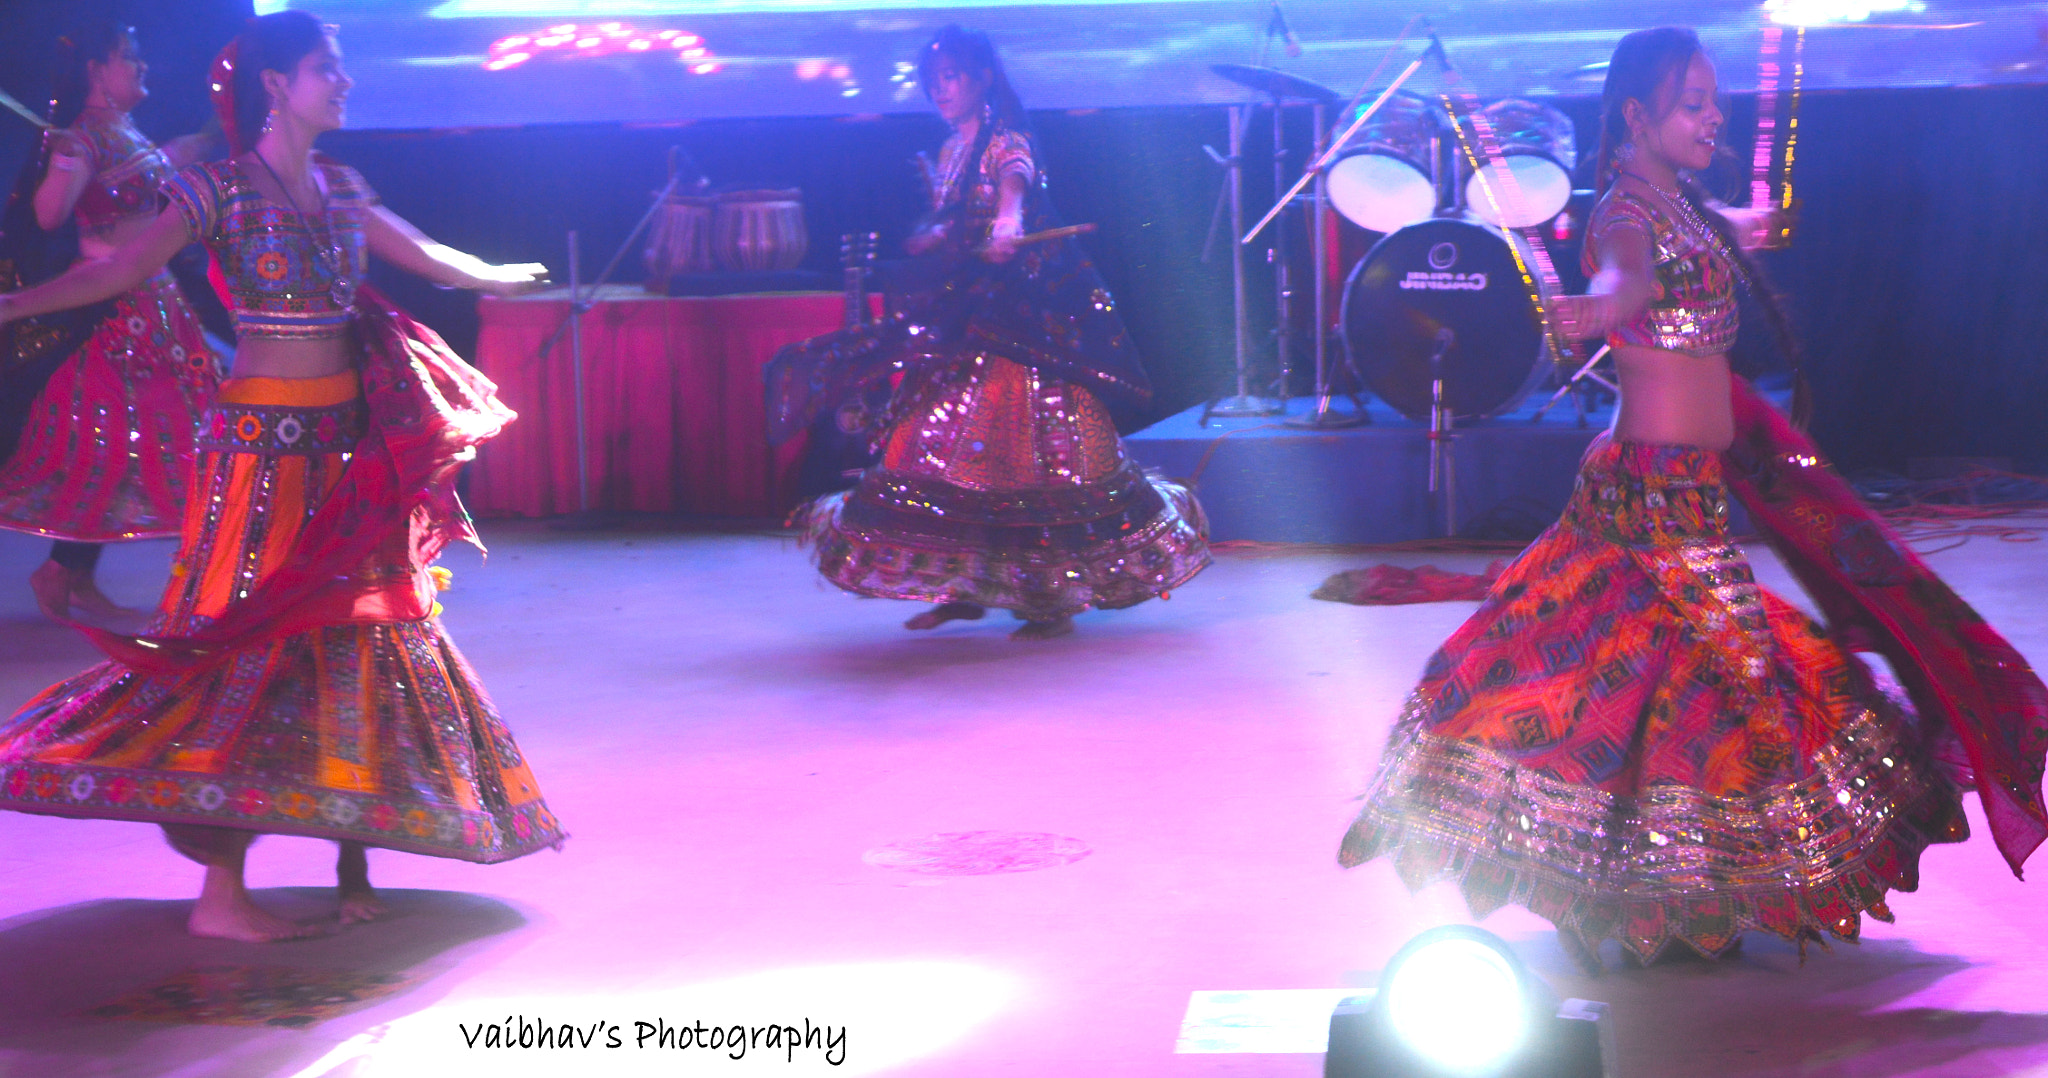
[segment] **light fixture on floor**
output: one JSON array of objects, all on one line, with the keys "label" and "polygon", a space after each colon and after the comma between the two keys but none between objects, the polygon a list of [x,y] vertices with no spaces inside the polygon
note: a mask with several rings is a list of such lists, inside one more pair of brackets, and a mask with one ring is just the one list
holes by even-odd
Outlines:
[{"label": "light fixture on floor", "polygon": [[1384,968],[1376,993],[1343,1000],[1332,1014],[1324,1073],[1326,1078],[1602,1078],[1612,1057],[1604,1004],[1574,999],[1559,1001],[1552,989],[1528,970],[1502,940],[1478,928],[1456,925],[1429,930],[1407,943]]}]

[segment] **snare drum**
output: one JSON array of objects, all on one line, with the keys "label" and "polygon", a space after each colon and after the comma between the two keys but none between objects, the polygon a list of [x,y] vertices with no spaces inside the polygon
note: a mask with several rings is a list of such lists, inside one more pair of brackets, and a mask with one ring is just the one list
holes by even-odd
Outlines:
[{"label": "snare drum", "polygon": [[[1343,217],[1370,231],[1389,233],[1434,216],[1440,202],[1438,186],[1438,112],[1424,97],[1403,92],[1392,96],[1355,135],[1329,171],[1327,183],[1329,201]],[[1352,121],[1348,116],[1339,129]]]},{"label": "snare drum", "polygon": [[1443,363],[1445,399],[1455,418],[1484,417],[1506,412],[1521,402],[1546,374],[1547,345],[1506,237],[1497,229],[1466,220],[1438,219],[1409,226],[1381,239],[1351,272],[1343,294],[1341,321],[1345,348],[1371,391],[1410,419],[1427,421],[1432,405],[1430,361],[1443,328],[1453,332]]},{"label": "snare drum", "polygon": [[[1571,173],[1576,164],[1575,131],[1571,120],[1555,108],[1528,101],[1506,99],[1480,109],[1493,128],[1503,160],[1484,169],[1494,197],[1489,199],[1474,170],[1461,159],[1459,171],[1464,211],[1489,224],[1521,228],[1543,224],[1565,209],[1572,195]],[[1501,175],[1503,168],[1511,175],[1520,196],[1518,209]],[[1501,212],[1495,212],[1494,199],[1501,201]]]},{"label": "snare drum", "polygon": [[798,268],[807,252],[808,239],[800,190],[735,191],[718,196],[713,218],[712,251],[721,268],[732,271],[786,271]]}]

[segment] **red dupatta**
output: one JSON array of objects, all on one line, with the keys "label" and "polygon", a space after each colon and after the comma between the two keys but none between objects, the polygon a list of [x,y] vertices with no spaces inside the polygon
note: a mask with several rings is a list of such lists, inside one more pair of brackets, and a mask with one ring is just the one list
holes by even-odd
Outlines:
[{"label": "red dupatta", "polygon": [[516,415],[496,398],[494,384],[455,355],[436,333],[407,316],[378,291],[364,285],[357,295],[352,321],[364,352],[360,372],[369,421],[342,477],[301,532],[289,560],[248,597],[231,605],[220,618],[193,634],[174,637],[132,637],[85,625],[76,626],[115,661],[146,674],[172,673],[208,666],[230,655],[318,625],[415,619],[427,616],[431,603],[422,598],[413,610],[365,593],[352,577],[358,566],[403,534],[412,566],[428,566],[451,540],[482,546],[453,486],[460,466],[474,457],[477,446],[498,434]]},{"label": "red dupatta", "polygon": [[1821,607],[1833,632],[1847,643],[1884,655],[1910,694],[1923,720],[1944,722],[1965,747],[1995,843],[2018,877],[2025,859],[2048,837],[2048,815],[2041,792],[2044,758],[2048,756],[2048,689],[2014,648],[1916,557],[1826,464],[1816,447],[1742,379],[1732,380],[1736,441],[1725,455],[1727,482],[1777,553]]}]

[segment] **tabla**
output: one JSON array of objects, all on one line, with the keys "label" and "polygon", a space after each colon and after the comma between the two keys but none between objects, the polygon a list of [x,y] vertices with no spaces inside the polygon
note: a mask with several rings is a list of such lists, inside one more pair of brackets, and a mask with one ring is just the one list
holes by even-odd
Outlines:
[{"label": "tabla", "polygon": [[1503,233],[1473,221],[1445,218],[1408,226],[1380,240],[1350,273],[1343,295],[1341,321],[1345,348],[1371,391],[1408,418],[1427,422],[1432,406],[1430,361],[1441,329],[1449,328],[1454,336],[1444,358],[1445,400],[1454,418],[1497,416],[1519,404],[1544,376],[1547,346],[1527,290]]},{"label": "tabla", "polygon": [[[1327,187],[1330,204],[1349,221],[1371,231],[1388,233],[1432,217],[1439,206],[1438,173],[1439,112],[1423,96],[1402,92],[1391,97],[1352,138],[1328,173]],[[1349,126],[1349,116],[1339,126]]]},{"label": "tabla", "polygon": [[736,191],[717,196],[712,227],[712,252],[720,268],[732,271],[788,271],[800,266],[809,247],[800,190],[774,190]]},{"label": "tabla", "polygon": [[644,258],[649,271],[648,282],[650,286],[664,287],[673,274],[711,272],[715,267],[711,244],[715,200],[701,196],[680,196],[669,199],[656,214]]}]

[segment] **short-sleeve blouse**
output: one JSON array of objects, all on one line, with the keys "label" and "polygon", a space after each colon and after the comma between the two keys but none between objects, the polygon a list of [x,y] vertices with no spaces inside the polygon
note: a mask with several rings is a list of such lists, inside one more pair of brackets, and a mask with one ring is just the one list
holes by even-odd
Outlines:
[{"label": "short-sleeve blouse", "polygon": [[74,213],[81,229],[92,233],[129,217],[153,213],[158,208],[158,191],[174,172],[169,158],[134,126],[128,116],[95,109],[82,113],[76,123],[64,132],[86,150],[93,177],[77,201]]},{"label": "short-sleeve blouse", "polygon": [[1038,176],[1030,138],[1025,133],[1004,126],[993,133],[983,154],[978,176],[965,159],[971,150],[971,141],[957,132],[942,146],[938,168],[932,179],[931,197],[935,208],[942,207],[953,197],[957,184],[973,184],[966,193],[968,214],[984,223],[997,213],[1002,179],[1012,176],[1020,177],[1028,187]]},{"label": "short-sleeve blouse", "polygon": [[1584,249],[1583,265],[1589,276],[1599,270],[1602,249],[1618,229],[1634,229],[1650,239],[1655,289],[1648,307],[1639,318],[1609,335],[1611,345],[1640,345],[1704,357],[1724,354],[1733,346],[1740,325],[1734,268],[1709,237],[1695,235],[1661,206],[1637,193],[1612,189],[1594,209]]},{"label": "short-sleeve blouse", "polygon": [[344,336],[350,319],[349,308],[335,301],[335,274],[316,254],[325,241],[341,249],[341,273],[349,282],[345,295],[362,282],[367,272],[365,221],[371,208],[380,203],[376,193],[356,170],[320,155],[314,159],[327,192],[327,215],[314,211],[304,216],[261,195],[235,159],[194,165],[179,171],[162,192],[180,212],[195,238],[210,250],[225,286],[240,338],[317,339]]}]

